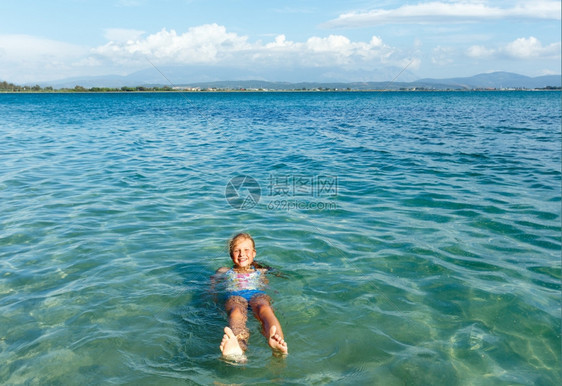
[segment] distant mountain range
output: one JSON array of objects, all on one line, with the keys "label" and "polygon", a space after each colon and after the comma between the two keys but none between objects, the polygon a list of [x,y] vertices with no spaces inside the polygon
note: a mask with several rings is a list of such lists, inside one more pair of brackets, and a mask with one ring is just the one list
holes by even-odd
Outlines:
[{"label": "distant mountain range", "polygon": [[[536,77],[529,77],[518,74],[506,72],[497,72],[481,74],[470,77],[441,79],[422,79],[405,82],[394,82],[388,81],[376,82],[273,82],[258,80],[219,81],[208,79],[198,82],[190,81],[189,77],[176,69],[167,69],[161,70],[149,69],[125,76],[114,75],[110,76],[85,77],[69,78],[54,82],[42,82],[38,84],[43,87],[50,86],[57,88],[73,88],[77,85],[88,88],[95,87],[127,87],[143,86],[147,87],[166,86],[212,88],[285,90],[290,89],[312,89],[317,88],[362,90],[377,89],[407,89],[420,88],[441,90],[452,89],[492,89],[523,88],[530,89],[550,87],[561,87],[561,75],[551,75]],[[230,74],[222,73],[225,77]]]},{"label": "distant mountain range", "polygon": [[413,82],[423,87],[433,87],[438,88],[449,87],[465,89],[484,88],[494,88],[498,89],[505,88],[526,88],[531,89],[535,88],[556,87],[561,87],[561,75],[549,75],[537,77],[529,77],[513,73],[505,72],[495,72],[491,73],[486,73],[464,78],[434,79],[421,79]]}]

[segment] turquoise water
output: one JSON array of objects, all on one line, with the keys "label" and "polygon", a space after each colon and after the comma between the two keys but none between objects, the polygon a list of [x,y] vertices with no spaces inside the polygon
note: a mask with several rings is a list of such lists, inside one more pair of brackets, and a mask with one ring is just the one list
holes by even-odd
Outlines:
[{"label": "turquoise water", "polygon": [[[0,384],[336,384],[547,385],[560,383],[561,275],[561,101],[559,92],[357,93],[45,94],[0,94]],[[225,243],[238,231],[249,231],[257,241],[257,259],[275,268],[269,290],[292,353],[284,360],[272,357],[255,320],[250,321],[251,333],[247,364],[237,366],[220,359],[218,347],[227,318],[209,288],[209,275],[229,262]]]}]

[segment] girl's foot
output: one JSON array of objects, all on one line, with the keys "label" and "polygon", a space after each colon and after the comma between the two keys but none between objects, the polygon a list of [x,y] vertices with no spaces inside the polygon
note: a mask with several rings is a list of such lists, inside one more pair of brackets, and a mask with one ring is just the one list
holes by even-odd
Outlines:
[{"label": "girl's foot", "polygon": [[242,350],[238,341],[232,330],[228,327],[225,327],[224,330],[225,333],[223,337],[222,341],[220,345],[220,349],[223,355],[223,356],[231,358],[234,357],[243,357],[244,351]]},{"label": "girl's foot", "polygon": [[288,348],[287,344],[281,336],[277,332],[276,326],[275,325],[271,327],[269,334],[268,343],[272,349],[274,354],[281,355],[288,355]]}]

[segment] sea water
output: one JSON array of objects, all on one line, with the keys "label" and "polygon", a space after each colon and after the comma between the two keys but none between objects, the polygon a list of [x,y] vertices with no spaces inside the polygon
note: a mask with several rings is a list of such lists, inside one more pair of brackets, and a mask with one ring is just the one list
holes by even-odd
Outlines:
[{"label": "sea water", "polygon": [[[520,92],[425,92],[0,94],[0,384],[212,384],[559,385],[561,354],[561,92]],[[208,279],[218,267],[230,265],[226,243],[231,236],[245,230],[256,239],[257,259],[273,268],[268,289],[291,352],[286,359],[273,357],[253,317],[248,321],[251,332],[247,364],[237,364],[220,359],[219,346],[227,317]]]}]

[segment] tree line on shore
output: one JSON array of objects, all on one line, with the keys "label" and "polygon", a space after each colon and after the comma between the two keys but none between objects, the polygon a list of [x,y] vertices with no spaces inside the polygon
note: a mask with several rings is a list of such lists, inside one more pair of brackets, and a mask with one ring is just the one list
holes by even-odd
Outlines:
[{"label": "tree line on shore", "polygon": [[0,84],[0,92],[73,92],[121,92],[144,91],[174,91],[172,87],[167,86],[161,87],[143,87],[145,86],[129,87],[125,86],[120,88],[102,87],[96,87],[88,88],[78,85],[73,88],[68,88],[54,89],[52,86],[42,87],[38,85],[32,86],[22,86],[2,81]]},{"label": "tree line on shore", "polygon": [[[169,86],[157,87],[138,86],[134,87],[123,86],[119,88],[105,87],[94,87],[88,88],[78,85],[73,88],[65,88],[55,89],[50,86],[42,87],[38,85],[30,86],[23,86],[3,81],[0,84],[0,92],[47,92],[67,93],[78,92],[157,92],[180,91],[189,91],[188,88],[173,88]],[[190,91],[268,91],[263,89],[251,90],[243,88],[197,88]],[[289,89],[284,91],[352,91],[352,88],[339,89],[319,87],[310,89],[302,88]],[[436,91],[435,89],[422,87],[417,87],[412,89],[406,88],[400,88],[399,91]],[[548,87],[538,88],[535,90],[559,90],[562,88],[557,86],[546,86]],[[475,90],[496,90],[494,89],[472,89]],[[448,89],[444,91],[456,91]]]},{"label": "tree line on shore", "polygon": [[[0,92],[59,92],[63,93],[82,92],[154,92],[177,91],[265,91],[262,89],[253,89],[249,90],[245,88],[220,88],[210,87],[212,88],[202,87],[193,88],[185,87],[173,88],[169,86],[157,87],[152,87],[140,86],[132,87],[124,86],[119,88],[105,87],[96,87],[86,88],[77,84],[74,88],[65,88],[55,89],[50,86],[46,87],[42,87],[38,85],[32,86],[21,86],[3,81],[4,82],[0,82]],[[323,87],[310,89],[304,88],[294,89],[289,91],[335,91],[336,89]],[[351,91],[351,89],[347,87],[346,91]]]}]

